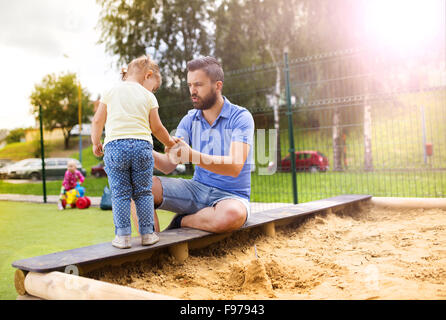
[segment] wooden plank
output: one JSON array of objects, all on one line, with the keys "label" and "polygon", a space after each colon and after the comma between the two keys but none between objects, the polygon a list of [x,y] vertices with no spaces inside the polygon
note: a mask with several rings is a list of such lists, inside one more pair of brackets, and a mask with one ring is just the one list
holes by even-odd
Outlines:
[{"label": "wooden plank", "polygon": [[[132,238],[132,248],[128,249],[118,249],[113,247],[110,242],[54,253],[16,261],[12,263],[12,266],[18,269],[26,271],[39,272],[64,271],[65,267],[70,266],[80,266],[113,259],[122,259],[146,252],[176,245],[182,243],[214,236],[216,234],[200,230],[188,228],[167,230],[160,233],[160,241],[152,246],[141,246],[139,237]],[[249,219],[242,228],[250,228],[266,224],[272,222],[306,215],[332,208],[370,199],[370,195],[343,195],[341,196],[273,209],[268,210],[252,214]]]},{"label": "wooden plank", "polygon": [[141,246],[139,237],[132,237],[132,248],[128,249],[119,249],[112,246],[110,242],[59,252],[21,260],[13,262],[12,266],[21,270],[37,272],[64,271],[65,267],[70,266],[78,266],[91,263],[98,262],[112,258],[120,258],[128,256],[132,256],[138,253],[149,251],[171,246],[180,243],[186,242],[193,239],[198,239],[213,233],[200,230],[187,228],[168,230],[160,233],[160,241],[154,245],[148,246]]},{"label": "wooden plank", "polygon": [[274,221],[278,221],[294,217],[304,216],[310,214],[320,211],[347,205],[361,201],[371,199],[371,196],[367,195],[343,195],[322,200],[318,200],[310,202],[294,205],[284,207],[265,211],[252,215],[249,220],[245,225],[246,228],[262,225]]}]

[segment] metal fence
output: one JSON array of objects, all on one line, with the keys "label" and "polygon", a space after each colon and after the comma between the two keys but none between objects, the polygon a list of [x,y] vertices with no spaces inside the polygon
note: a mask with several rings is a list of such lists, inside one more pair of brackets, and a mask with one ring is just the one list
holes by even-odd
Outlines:
[{"label": "metal fence", "polygon": [[[224,94],[231,102],[248,108],[254,117],[256,128],[254,152],[255,170],[252,174],[252,202],[268,203],[275,202],[282,203],[305,202],[343,194],[369,194],[375,196],[416,197],[446,197],[446,78],[444,53],[433,51],[416,56],[397,56],[381,55],[365,49],[352,49],[295,59],[278,64],[266,64],[241,70],[225,71]],[[168,107],[185,107],[189,102],[172,102]],[[295,170],[290,155],[293,139],[295,152]],[[177,124],[181,117],[170,121]],[[323,163],[326,157],[329,164]]]}]

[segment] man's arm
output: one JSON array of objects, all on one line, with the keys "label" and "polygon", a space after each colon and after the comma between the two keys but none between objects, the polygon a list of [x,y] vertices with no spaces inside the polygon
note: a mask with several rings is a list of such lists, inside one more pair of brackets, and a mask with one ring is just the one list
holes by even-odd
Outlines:
[{"label": "man's arm", "polygon": [[236,177],[239,175],[244,165],[249,153],[250,145],[246,143],[235,141],[232,142],[230,146],[230,151],[228,156],[216,156],[205,154],[193,149],[183,141],[179,141],[179,149],[177,155],[181,162],[190,162],[214,173],[227,176]]}]

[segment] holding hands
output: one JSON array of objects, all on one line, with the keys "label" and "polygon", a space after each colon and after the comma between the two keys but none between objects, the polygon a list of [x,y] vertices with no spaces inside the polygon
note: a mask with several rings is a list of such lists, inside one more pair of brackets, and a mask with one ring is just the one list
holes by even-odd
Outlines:
[{"label": "holding hands", "polygon": [[191,157],[192,153],[192,148],[181,138],[173,137],[173,138],[176,142],[174,146],[165,148],[165,153],[167,154],[170,161],[176,164],[182,163],[186,163],[190,162]]}]

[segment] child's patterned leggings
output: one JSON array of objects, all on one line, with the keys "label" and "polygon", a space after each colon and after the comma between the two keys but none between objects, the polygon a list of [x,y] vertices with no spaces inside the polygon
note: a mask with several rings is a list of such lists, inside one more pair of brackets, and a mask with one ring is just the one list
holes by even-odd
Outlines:
[{"label": "child's patterned leggings", "polygon": [[127,235],[131,235],[130,204],[131,199],[134,200],[137,212],[139,227],[139,231],[141,235],[153,233],[154,229],[154,204],[152,192],[152,179],[154,163],[152,152],[153,148],[152,144],[148,141],[135,139],[120,139],[109,142],[105,145],[104,158],[105,168],[112,193],[112,205],[113,217],[115,228],[115,234],[120,236]]}]

